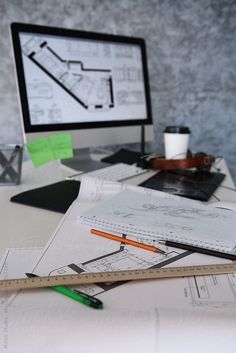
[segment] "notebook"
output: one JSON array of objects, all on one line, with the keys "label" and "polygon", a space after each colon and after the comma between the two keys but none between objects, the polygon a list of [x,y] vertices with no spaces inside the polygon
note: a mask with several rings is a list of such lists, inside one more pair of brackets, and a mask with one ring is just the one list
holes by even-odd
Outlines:
[{"label": "notebook", "polygon": [[173,198],[167,199],[152,194],[139,192],[129,190],[125,190],[92,208],[78,217],[78,221],[93,228],[107,231],[112,233],[125,234],[130,237],[149,243],[153,240],[157,240],[170,241],[188,245],[232,255],[236,258],[236,238],[234,232],[236,228],[236,216],[235,211],[215,208],[213,206],[201,204],[197,202],[188,200],[183,198],[175,200]]}]

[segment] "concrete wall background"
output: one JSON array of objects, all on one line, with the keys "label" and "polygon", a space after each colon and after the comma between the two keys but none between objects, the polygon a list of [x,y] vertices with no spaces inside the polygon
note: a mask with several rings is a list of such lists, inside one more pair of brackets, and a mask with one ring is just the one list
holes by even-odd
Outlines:
[{"label": "concrete wall background", "polygon": [[224,156],[236,182],[236,146],[235,142],[236,130],[236,0],[101,0],[0,0],[0,143],[18,143],[22,141],[20,117],[14,73],[9,31],[9,24],[14,21],[65,27],[85,30],[144,37],[146,41],[149,68],[153,116],[155,124],[155,152],[163,154],[163,138],[162,133],[164,126],[174,124],[184,124],[190,126],[192,133],[190,147],[194,152],[203,151],[220,156]]}]

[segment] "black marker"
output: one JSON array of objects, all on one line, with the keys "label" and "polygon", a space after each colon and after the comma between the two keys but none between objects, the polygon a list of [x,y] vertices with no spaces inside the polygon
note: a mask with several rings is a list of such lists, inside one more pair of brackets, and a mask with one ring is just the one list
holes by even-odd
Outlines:
[{"label": "black marker", "polygon": [[178,248],[185,250],[189,250],[188,251],[200,253],[212,256],[223,258],[236,261],[236,256],[235,254],[231,254],[218,251],[199,247],[181,243],[172,241],[164,240],[159,240],[158,243],[173,247]]}]

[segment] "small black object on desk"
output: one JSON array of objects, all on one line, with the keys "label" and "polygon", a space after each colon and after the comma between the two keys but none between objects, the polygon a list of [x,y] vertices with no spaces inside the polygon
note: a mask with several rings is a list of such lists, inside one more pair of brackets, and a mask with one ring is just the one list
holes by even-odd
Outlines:
[{"label": "small black object on desk", "polygon": [[221,183],[225,177],[225,175],[221,173],[211,172],[200,170],[195,171],[189,170],[175,170],[171,171],[162,171],[155,174],[155,175],[138,185],[141,186],[156,190],[167,192],[171,194],[177,195],[195,200],[207,201]]},{"label": "small black object on desk", "polygon": [[13,202],[44,209],[61,213],[65,213],[72,203],[78,196],[80,186],[80,182],[75,180],[64,180],[59,182],[48,185],[30,190],[20,193],[14,196],[10,200]]},{"label": "small black object on desk", "polygon": [[139,161],[141,157],[141,153],[139,152],[129,150],[122,148],[119,151],[107,157],[105,157],[100,161],[105,162],[110,164],[123,163],[129,164],[131,165],[138,162]]}]

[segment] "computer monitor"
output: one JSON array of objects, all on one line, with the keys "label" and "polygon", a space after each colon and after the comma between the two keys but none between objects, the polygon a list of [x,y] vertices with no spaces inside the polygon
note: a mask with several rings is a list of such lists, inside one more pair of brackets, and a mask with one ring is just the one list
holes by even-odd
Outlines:
[{"label": "computer monitor", "polygon": [[[26,143],[37,138],[55,133],[68,132],[72,135],[74,149],[80,149],[96,146],[126,144],[140,141],[141,135],[141,127],[145,125],[145,141],[153,140],[153,132],[146,52],[144,39],[131,37],[82,31],[20,23],[11,23],[11,30],[21,109],[24,135]],[[77,169],[83,169],[80,164]]]}]

